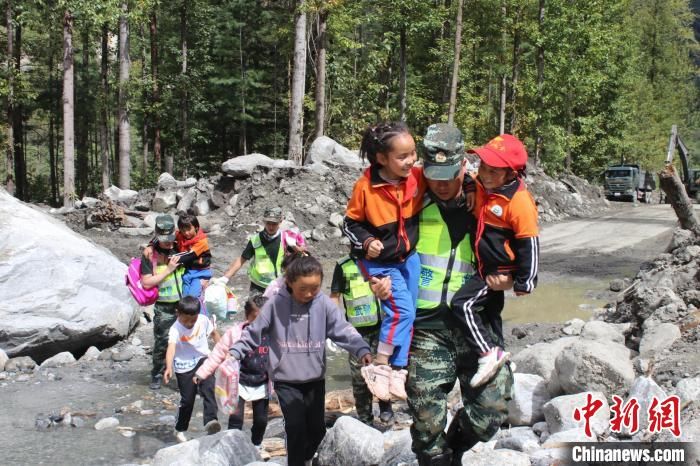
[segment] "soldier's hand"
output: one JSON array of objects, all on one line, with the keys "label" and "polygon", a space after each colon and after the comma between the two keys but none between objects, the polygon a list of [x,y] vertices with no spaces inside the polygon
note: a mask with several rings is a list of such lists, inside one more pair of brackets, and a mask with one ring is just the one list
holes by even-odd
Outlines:
[{"label": "soldier's hand", "polygon": [[366,353],[361,359],[360,357],[360,362],[365,366],[370,365],[372,362],[372,356],[370,353]]},{"label": "soldier's hand", "polygon": [[392,284],[390,276],[380,277],[371,277],[369,281],[370,287],[372,291],[378,299],[383,301],[388,299],[392,296],[391,289]]},{"label": "soldier's hand", "polygon": [[468,211],[472,211],[475,205],[476,193],[474,192],[469,192],[465,194],[465,205]]}]

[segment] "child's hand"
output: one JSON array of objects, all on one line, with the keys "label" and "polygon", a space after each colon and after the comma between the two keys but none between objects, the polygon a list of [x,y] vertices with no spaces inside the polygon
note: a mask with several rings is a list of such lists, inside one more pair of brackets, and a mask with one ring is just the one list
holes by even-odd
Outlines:
[{"label": "child's hand", "polygon": [[180,256],[175,256],[171,257],[167,266],[168,272],[172,272],[178,267],[179,263]]},{"label": "child's hand", "polygon": [[470,211],[474,209],[476,196],[475,192],[467,192],[465,195],[465,205],[468,211]]},{"label": "child's hand", "polygon": [[172,368],[166,368],[163,375],[163,382],[167,385],[169,381],[172,377]]},{"label": "child's hand", "polygon": [[372,259],[378,257],[384,248],[383,244],[380,240],[376,239],[369,244],[367,251],[366,258]]},{"label": "child's hand", "polygon": [[495,291],[503,291],[512,288],[513,284],[513,277],[509,274],[493,274],[487,275],[485,280],[488,287]]},{"label": "child's hand", "polygon": [[197,375],[193,376],[192,381],[195,385],[199,384],[200,380],[200,379]]}]

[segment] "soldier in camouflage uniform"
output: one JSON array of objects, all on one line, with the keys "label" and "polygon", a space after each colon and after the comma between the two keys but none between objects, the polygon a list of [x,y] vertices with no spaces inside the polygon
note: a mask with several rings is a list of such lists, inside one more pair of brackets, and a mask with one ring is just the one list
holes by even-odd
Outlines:
[{"label": "soldier in camouflage uniform", "polygon": [[[468,383],[478,368],[478,356],[467,346],[465,337],[454,322],[448,304],[461,285],[474,271],[474,259],[470,235],[475,231],[475,219],[468,220],[461,191],[465,162],[461,132],[454,125],[436,124],[429,127],[424,142],[424,174],[429,186],[428,201],[421,214],[417,250],[421,258],[420,286],[407,383],[408,404],[414,422],[411,428],[412,446],[421,466],[461,464],[461,455],[479,441],[486,441],[492,437],[507,418],[507,403],[512,398],[513,376],[509,366],[504,366],[490,382],[473,390]],[[464,407],[457,412],[446,434],[447,396],[458,378],[460,385]],[[503,338],[500,323],[491,318],[490,309],[482,309],[482,319],[489,324],[495,342],[502,346]],[[512,279],[495,278],[497,289],[508,289],[512,284]]]}]

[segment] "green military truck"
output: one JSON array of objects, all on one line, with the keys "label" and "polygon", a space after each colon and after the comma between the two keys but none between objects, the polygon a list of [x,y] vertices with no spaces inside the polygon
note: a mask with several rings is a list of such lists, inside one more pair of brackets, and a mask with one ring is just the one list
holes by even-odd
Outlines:
[{"label": "green military truck", "polygon": [[606,197],[610,200],[628,200],[634,202],[641,201],[646,203],[650,203],[652,193],[656,187],[656,183],[653,174],[649,171],[642,170],[637,164],[621,164],[609,166],[605,172],[604,188]]}]

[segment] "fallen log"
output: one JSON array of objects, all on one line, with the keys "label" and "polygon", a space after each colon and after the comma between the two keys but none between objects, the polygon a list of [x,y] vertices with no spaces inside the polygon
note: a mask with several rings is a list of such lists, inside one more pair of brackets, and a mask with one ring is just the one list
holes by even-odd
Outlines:
[{"label": "fallen log", "polygon": [[691,201],[687,194],[684,186],[678,176],[672,163],[667,163],[662,171],[658,173],[660,183],[660,187],[666,195],[666,198],[673,208],[680,223],[681,228],[692,231],[697,235],[700,235],[700,223],[693,210]]}]

